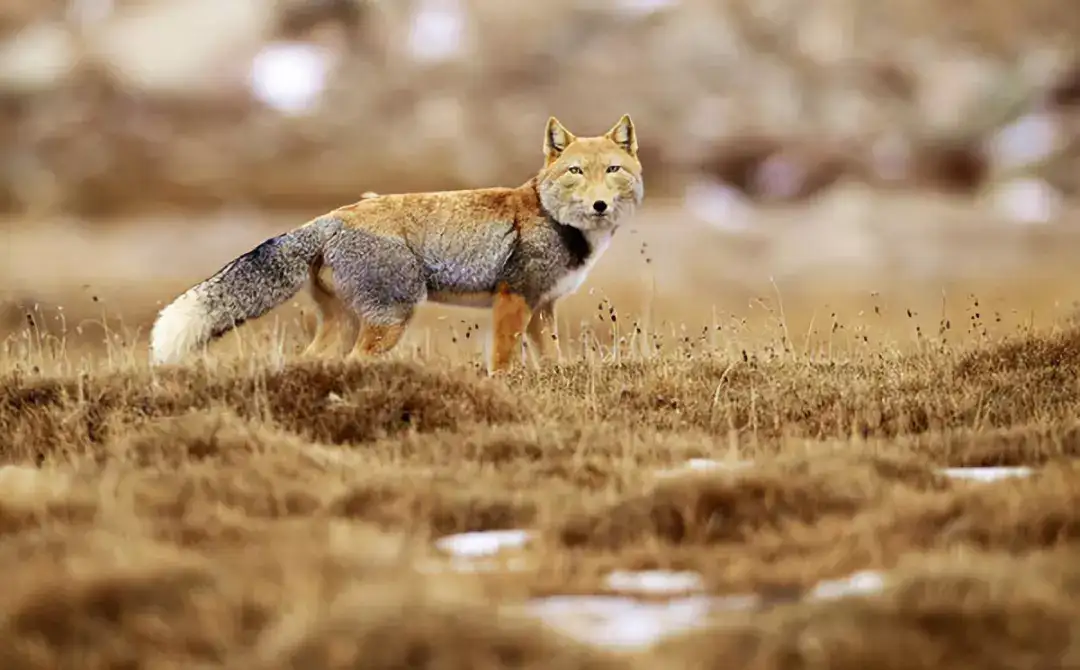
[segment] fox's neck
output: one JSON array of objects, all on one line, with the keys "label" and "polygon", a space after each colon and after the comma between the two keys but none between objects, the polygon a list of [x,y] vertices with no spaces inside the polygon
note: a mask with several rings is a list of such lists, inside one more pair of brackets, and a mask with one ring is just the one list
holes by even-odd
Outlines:
[{"label": "fox's neck", "polygon": [[530,191],[530,196],[535,198],[538,207],[548,224],[558,235],[564,248],[571,258],[571,267],[575,269],[587,264],[598,253],[603,251],[609,243],[614,232],[614,228],[586,231],[558,220],[544,205],[539,192],[539,176],[535,176],[521,187]]},{"label": "fox's neck", "polygon": [[554,215],[544,204],[540,188],[540,175],[536,174],[520,187],[521,189],[527,191],[530,198],[534,198],[537,206],[539,210],[549,222],[561,224]]},{"label": "fox's neck", "polygon": [[545,205],[544,200],[541,194],[540,183],[540,174],[534,176],[519,188],[528,192],[528,197],[535,198],[536,206],[543,215],[550,223],[564,227],[572,227],[569,223],[559,220],[554,213]]}]

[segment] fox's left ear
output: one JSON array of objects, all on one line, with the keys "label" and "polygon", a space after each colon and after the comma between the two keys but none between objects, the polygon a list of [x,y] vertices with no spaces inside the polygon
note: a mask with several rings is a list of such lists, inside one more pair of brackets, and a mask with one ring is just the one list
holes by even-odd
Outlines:
[{"label": "fox's left ear", "polygon": [[633,157],[637,155],[638,146],[635,129],[631,118],[628,114],[624,114],[616,124],[607,132],[605,136],[617,144]]}]

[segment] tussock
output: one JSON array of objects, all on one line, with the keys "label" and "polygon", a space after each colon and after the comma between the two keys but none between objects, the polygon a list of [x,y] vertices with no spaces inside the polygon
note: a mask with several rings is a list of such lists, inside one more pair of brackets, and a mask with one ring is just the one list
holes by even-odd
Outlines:
[{"label": "tussock", "polygon": [[1028,375],[1053,371],[1061,375],[1061,381],[1073,378],[1080,372],[1080,330],[1070,329],[1048,336],[1033,336],[1013,338],[1003,343],[986,349],[973,351],[960,360],[956,367],[956,374],[962,378],[974,378],[1010,374]]},{"label": "tussock", "polygon": [[570,517],[559,532],[561,542],[571,547],[583,545],[616,548],[639,543],[648,539],[675,544],[702,544],[747,542],[765,529],[783,534],[786,525],[807,525],[838,517],[850,517],[883,499],[896,486],[920,490],[945,489],[949,484],[925,468],[914,464],[872,459],[860,461],[828,459],[823,461],[810,460],[751,469],[747,471],[695,473],[663,481],[650,492],[630,497],[611,506]]},{"label": "tussock", "polygon": [[206,570],[169,568],[68,577],[51,584],[43,584],[10,609],[0,632],[3,666],[13,668],[73,667],[96,668],[125,666],[162,667],[170,663],[224,665],[237,648],[251,643],[253,635],[265,621],[268,613],[227,595],[228,588]]},{"label": "tussock", "polygon": [[573,670],[613,670],[633,667],[627,662],[558,636],[533,620],[500,612],[492,606],[444,588],[433,588],[421,581],[408,584],[367,585],[348,594],[325,619],[303,631],[298,640],[269,657],[263,668],[319,668],[330,670],[359,667],[381,669],[428,666],[433,667],[490,669],[507,668],[567,668]]},{"label": "tussock", "polygon": [[679,667],[816,668],[955,668],[1072,667],[1079,659],[1075,569],[1064,562],[1076,559],[1075,555],[1052,562],[956,559],[936,560],[900,573],[895,584],[879,595],[787,606],[670,642],[656,651],[656,658]]},{"label": "tussock", "polygon": [[927,461],[957,467],[980,467],[1038,465],[1053,461],[1080,457],[1080,424],[1070,418],[1062,421],[1023,424],[1014,426],[984,429],[963,429],[934,433],[928,433],[897,441],[902,449],[914,451]]},{"label": "tussock", "polygon": [[194,369],[175,369],[152,380],[146,374],[118,373],[74,379],[23,380],[18,374],[0,380],[0,430],[14,444],[63,445],[67,449],[83,452],[107,440],[109,428],[147,418],[224,406],[246,418],[270,419],[285,429],[310,439],[330,443],[359,443],[408,430],[424,431],[456,427],[460,422],[481,420],[495,422],[525,419],[527,413],[514,399],[485,380],[475,380],[405,364],[349,366],[338,365],[293,364],[281,370],[214,374]]},{"label": "tussock", "polygon": [[[572,361],[489,380],[468,367],[395,363],[292,363],[280,368],[223,364],[149,373],[135,369],[52,377],[7,371],[0,380],[0,492],[0,567],[18,583],[0,594],[4,667],[178,667],[401,667],[426,663],[460,667],[895,667],[897,657],[912,667],[1062,667],[1076,658],[1073,595],[1080,592],[1080,572],[1070,568],[1080,549],[1080,471],[1075,464],[1078,402],[1066,334],[881,355],[875,349],[815,359],[758,352],[678,354],[601,365]],[[532,596],[603,592],[611,570],[690,570],[700,573],[707,593],[762,596],[758,610],[717,618],[711,631],[673,641],[661,655],[605,653],[501,610]],[[456,575],[431,540],[451,533],[501,529],[535,530],[535,541],[510,553],[520,567]],[[866,598],[811,602],[806,597],[819,580],[842,578],[857,570],[895,571],[886,592]],[[1034,476],[987,483],[950,480],[940,466],[1025,465],[1038,468]],[[692,458],[751,462],[744,468],[658,476]]]},{"label": "tussock", "polygon": [[470,486],[466,484],[434,482],[402,482],[396,486],[389,484],[371,484],[354,488],[331,504],[330,513],[344,518],[364,520],[389,528],[407,528],[438,535],[483,530],[511,529],[532,523],[536,514],[535,501],[515,493],[509,488],[502,490],[485,486]]}]

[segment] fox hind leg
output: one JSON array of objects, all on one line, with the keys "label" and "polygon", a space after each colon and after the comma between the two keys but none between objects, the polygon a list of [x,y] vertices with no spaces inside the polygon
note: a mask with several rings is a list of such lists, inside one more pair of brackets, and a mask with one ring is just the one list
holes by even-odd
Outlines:
[{"label": "fox hind leg", "polygon": [[396,323],[386,324],[363,323],[358,338],[349,357],[352,360],[361,360],[384,354],[395,348],[408,328],[408,319]]},{"label": "fox hind leg", "polygon": [[353,302],[353,307],[359,314],[359,334],[349,355],[349,359],[354,360],[363,359],[388,353],[399,343],[413,317],[419,298],[414,302],[388,304],[380,300],[385,296],[373,295],[366,295],[361,299]]},{"label": "fox hind leg", "polygon": [[349,356],[350,360],[359,360],[376,356],[390,352],[399,343],[414,315],[417,303],[402,303],[392,304],[380,303],[377,296],[372,296],[356,305],[362,313],[359,335]]},{"label": "fox hind leg", "polygon": [[333,271],[335,284],[339,295],[345,304],[359,319],[361,325],[359,335],[349,355],[349,359],[366,358],[386,353],[397,345],[411,321],[417,305],[425,299],[427,291],[423,266],[413,251],[401,239],[353,229],[340,232],[327,247],[326,258]]},{"label": "fox hind leg", "polygon": [[334,346],[340,351],[345,346],[351,346],[356,337],[356,331],[359,325],[357,315],[344,304],[330,287],[327,268],[312,268],[310,283],[310,291],[317,308],[318,323],[313,339],[303,353],[303,357],[322,357]]}]

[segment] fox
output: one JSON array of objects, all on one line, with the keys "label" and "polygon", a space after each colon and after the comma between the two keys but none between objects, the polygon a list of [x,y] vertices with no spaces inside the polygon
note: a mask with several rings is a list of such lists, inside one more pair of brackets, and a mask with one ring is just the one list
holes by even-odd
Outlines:
[{"label": "fox", "polygon": [[489,375],[508,370],[525,337],[541,359],[548,357],[548,341],[556,338],[555,303],[578,290],[611,243],[615,233],[644,201],[644,185],[635,125],[626,113],[604,135],[578,137],[551,115],[544,132],[542,167],[521,186],[390,194],[366,191],[357,202],[340,207],[264,241],[181,294],[158,313],[150,333],[151,366],[174,364],[244,323],[259,318],[307,288],[316,307],[316,331],[301,357],[322,357],[335,347],[350,360],[367,359],[391,352],[400,341],[422,302],[492,310],[492,329],[487,366]]}]

